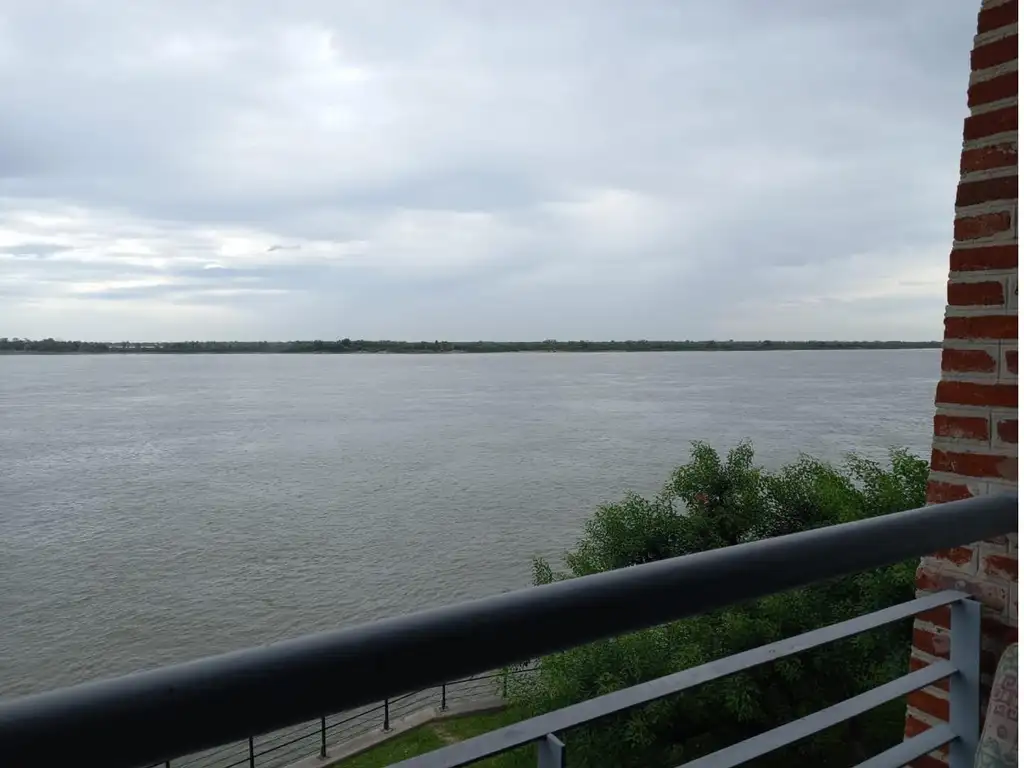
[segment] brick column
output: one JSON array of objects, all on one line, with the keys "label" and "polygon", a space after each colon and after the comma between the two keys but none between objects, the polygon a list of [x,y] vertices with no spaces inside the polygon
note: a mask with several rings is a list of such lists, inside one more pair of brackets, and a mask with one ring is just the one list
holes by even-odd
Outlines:
[{"label": "brick column", "polygon": [[[1018,0],[982,0],[973,51],[967,100],[970,113],[964,124],[960,182],[957,188],[940,382],[937,387],[928,502],[934,503],[1000,492],[1017,486],[1017,282],[1018,278],[1017,193]],[[918,595],[951,587],[973,593],[984,604],[982,680],[988,686],[1002,648],[1017,639],[1017,534],[969,544],[922,559],[917,575]],[[948,656],[949,609],[920,616],[915,623],[910,668],[916,669]],[[930,687],[909,697],[906,730],[908,738],[949,717],[948,685]],[[919,768],[946,766],[945,749],[913,763]]]}]

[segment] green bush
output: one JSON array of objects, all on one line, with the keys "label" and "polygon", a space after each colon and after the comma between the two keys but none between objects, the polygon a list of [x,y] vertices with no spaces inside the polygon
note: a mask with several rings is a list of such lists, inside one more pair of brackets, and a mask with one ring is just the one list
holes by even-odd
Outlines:
[{"label": "green bush", "polygon": [[[534,561],[534,580],[539,584],[923,506],[928,463],[902,450],[891,450],[887,466],[852,455],[838,466],[806,457],[771,473],[755,464],[752,447],[746,442],[729,451],[724,461],[710,445],[696,443],[689,462],[675,471],[663,491],[651,499],[630,493],[620,503],[601,506],[585,526],[583,538],[565,557],[566,571],[556,571],[545,560]],[[574,766],[673,766],[834,704],[907,672],[911,624],[903,622],[715,682],[564,734]],[[545,712],[913,598],[914,561],[823,583],[563,652],[542,659],[536,675],[509,678],[511,700],[532,714]],[[815,765],[838,766],[853,764],[902,739],[903,703],[898,701],[753,763],[760,766]]]}]

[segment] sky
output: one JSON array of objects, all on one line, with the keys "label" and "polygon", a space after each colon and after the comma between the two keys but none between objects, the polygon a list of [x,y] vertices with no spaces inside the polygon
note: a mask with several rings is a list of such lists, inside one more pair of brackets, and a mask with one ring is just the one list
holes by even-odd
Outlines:
[{"label": "sky", "polygon": [[99,340],[384,338],[395,339],[940,339],[976,2],[849,0],[836,1],[518,0],[514,3],[461,0],[92,0],[0,1],[0,336]]}]

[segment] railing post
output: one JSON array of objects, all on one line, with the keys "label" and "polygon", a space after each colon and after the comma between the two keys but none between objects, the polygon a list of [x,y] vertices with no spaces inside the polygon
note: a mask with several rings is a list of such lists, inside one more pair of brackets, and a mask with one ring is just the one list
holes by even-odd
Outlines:
[{"label": "railing post", "polygon": [[565,762],[565,751],[564,744],[554,734],[548,734],[544,740],[538,742],[538,760],[537,764],[538,768],[564,768]]},{"label": "railing post", "polygon": [[441,711],[445,711],[447,709],[446,692],[446,684],[442,682],[441,691]]},{"label": "railing post", "polygon": [[320,758],[324,760],[327,756],[326,722],[326,717],[321,717],[320,726],[321,724],[320,735],[321,739],[320,752]]},{"label": "railing post", "polygon": [[390,731],[390,720],[389,699],[385,699],[384,704],[384,720],[383,731]]},{"label": "railing post", "polygon": [[973,766],[980,736],[980,671],[981,605],[976,600],[964,599],[951,604],[950,661],[958,671],[950,677],[950,727],[957,737],[949,746],[949,768],[969,768]]},{"label": "railing post", "polygon": [[248,760],[250,768],[255,768],[254,737],[250,736],[248,739]]}]

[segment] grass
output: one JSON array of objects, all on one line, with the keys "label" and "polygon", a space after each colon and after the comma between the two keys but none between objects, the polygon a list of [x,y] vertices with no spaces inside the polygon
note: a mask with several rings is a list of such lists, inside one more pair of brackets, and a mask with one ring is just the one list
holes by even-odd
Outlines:
[{"label": "grass", "polygon": [[445,746],[446,742],[429,725],[425,725],[390,739],[375,747],[338,764],[338,768],[380,768]]},{"label": "grass", "polygon": [[[522,717],[520,713],[510,709],[501,711],[447,718],[434,721],[400,735],[338,764],[338,768],[384,768],[392,764],[484,733],[519,721]],[[536,764],[535,746],[530,745],[477,763],[480,768],[533,768]]]}]

